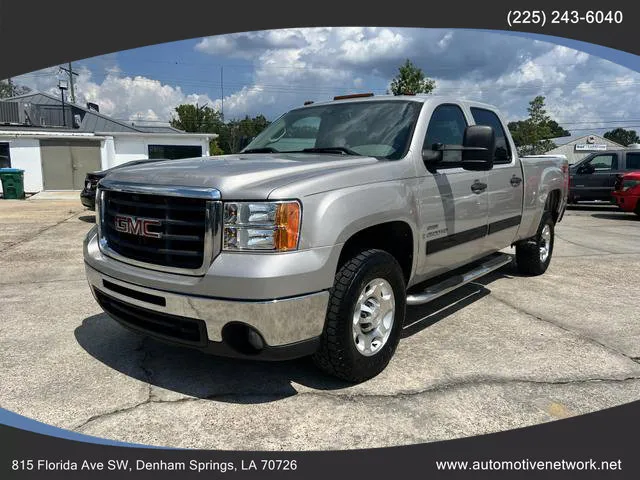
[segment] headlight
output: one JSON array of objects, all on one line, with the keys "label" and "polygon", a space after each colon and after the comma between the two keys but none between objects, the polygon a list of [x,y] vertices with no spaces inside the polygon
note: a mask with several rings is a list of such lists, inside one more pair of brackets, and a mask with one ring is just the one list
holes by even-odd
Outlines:
[{"label": "headlight", "polygon": [[300,204],[296,201],[289,201],[285,202],[230,202],[224,204],[224,219],[223,250],[229,251],[250,250],[273,251],[284,251],[295,250],[298,244],[301,214]]}]

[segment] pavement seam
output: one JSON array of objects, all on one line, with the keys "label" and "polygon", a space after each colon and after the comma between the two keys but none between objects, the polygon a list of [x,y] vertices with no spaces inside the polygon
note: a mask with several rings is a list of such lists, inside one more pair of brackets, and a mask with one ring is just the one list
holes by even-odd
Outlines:
[{"label": "pavement seam", "polygon": [[493,292],[489,297],[512,308],[518,312],[541,321],[552,325],[562,330],[572,334],[584,341],[600,346],[613,354],[617,354],[635,362],[638,362],[634,358],[617,349],[588,336],[581,332],[562,325],[551,319],[534,314],[503,299],[496,295]]},{"label": "pavement seam", "polygon": [[7,251],[13,248],[22,244],[33,240],[46,231],[47,231],[58,226],[77,215],[83,212],[74,212],[74,213],[66,217],[60,221],[56,223],[43,228],[39,230],[33,235],[23,239],[10,244],[4,248],[0,250],[0,253],[3,254]]},{"label": "pavement seam", "polygon": [[[397,392],[392,394],[340,393],[330,393],[318,390],[298,392],[293,396],[311,396],[352,401],[367,399],[388,399],[412,397],[432,393],[437,393],[470,386],[489,385],[523,384],[542,385],[574,385],[600,383],[621,383],[640,380],[640,376],[631,376],[622,378],[602,378],[572,379],[552,381],[497,377],[493,378],[483,377],[432,385],[424,389]],[[132,406],[125,407],[93,416],[70,430],[79,431],[89,424],[102,419],[129,412],[148,404],[173,404],[193,402],[222,400],[230,398],[253,398],[257,397],[266,398],[271,398],[275,401],[287,398],[277,394],[251,393],[240,394],[233,392],[216,394],[204,397],[186,397],[170,400],[164,400],[157,398],[149,398]]]}]

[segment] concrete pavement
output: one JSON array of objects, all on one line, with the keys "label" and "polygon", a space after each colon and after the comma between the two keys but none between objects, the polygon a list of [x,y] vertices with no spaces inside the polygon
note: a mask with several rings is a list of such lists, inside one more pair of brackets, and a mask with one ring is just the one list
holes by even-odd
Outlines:
[{"label": "concrete pavement", "polygon": [[640,399],[640,267],[640,218],[608,208],[569,210],[558,228],[554,256],[549,270],[541,277],[524,278],[508,266],[429,305],[410,309],[402,342],[388,369],[372,380],[353,387],[322,375],[307,359],[280,363],[259,363],[210,357],[196,351],[165,345],[129,332],[104,315],[91,296],[84,277],[81,244],[94,218],[77,200],[0,201],[0,364],[2,368],[0,403],[2,407],[47,423],[92,435],[131,442],[180,447],[235,449],[307,449],[362,448],[407,444],[481,434],[565,418]]}]

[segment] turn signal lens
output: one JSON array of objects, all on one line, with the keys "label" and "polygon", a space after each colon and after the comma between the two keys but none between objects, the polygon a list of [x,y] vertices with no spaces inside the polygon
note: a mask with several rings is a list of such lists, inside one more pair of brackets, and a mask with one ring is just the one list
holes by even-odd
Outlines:
[{"label": "turn signal lens", "polygon": [[276,212],[276,231],[274,239],[274,245],[276,250],[285,251],[296,249],[298,244],[300,224],[300,205],[296,202],[279,203]]}]

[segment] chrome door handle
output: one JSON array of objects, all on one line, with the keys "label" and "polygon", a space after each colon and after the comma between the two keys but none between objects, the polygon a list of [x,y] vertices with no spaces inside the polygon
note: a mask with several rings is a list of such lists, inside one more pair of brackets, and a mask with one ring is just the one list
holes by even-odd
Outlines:
[{"label": "chrome door handle", "polygon": [[514,187],[517,187],[522,182],[522,178],[518,177],[515,175],[513,175],[510,180],[510,184]]}]

